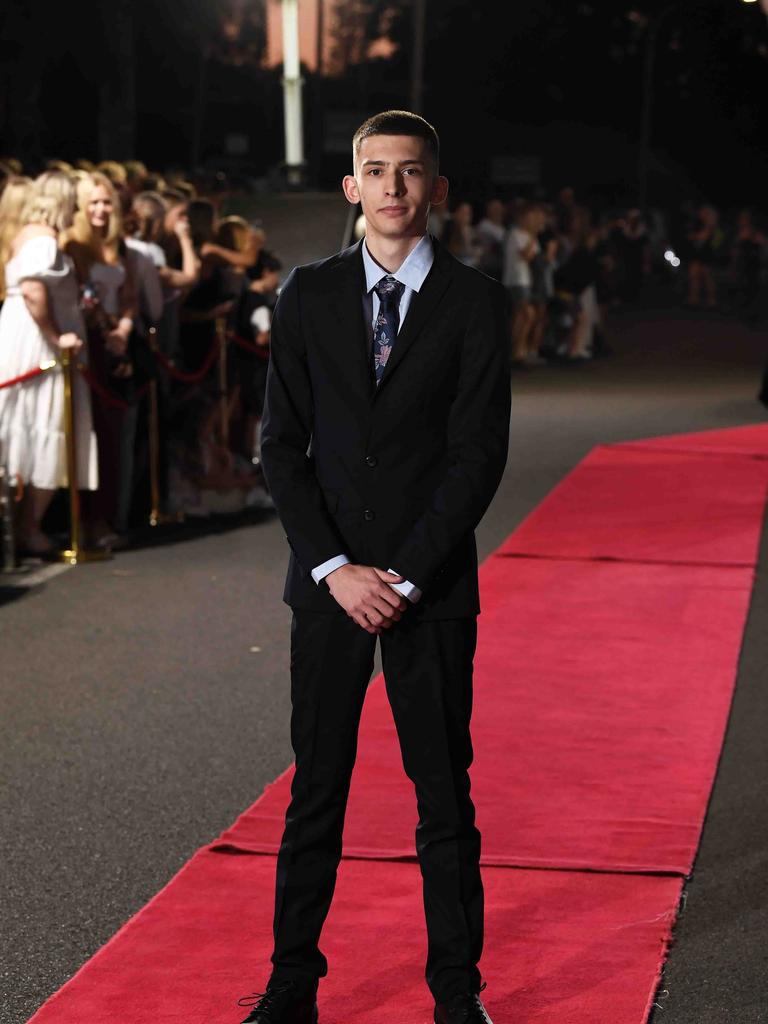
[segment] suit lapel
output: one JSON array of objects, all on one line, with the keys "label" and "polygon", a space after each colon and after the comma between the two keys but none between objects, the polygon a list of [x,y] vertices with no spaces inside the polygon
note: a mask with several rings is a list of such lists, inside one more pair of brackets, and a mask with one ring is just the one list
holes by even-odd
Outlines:
[{"label": "suit lapel", "polygon": [[340,365],[347,371],[356,392],[368,399],[372,396],[375,384],[372,361],[369,357],[363,310],[363,297],[365,289],[365,278],[360,246],[360,242],[340,254],[339,262],[332,268],[333,279],[329,286],[329,299],[328,308],[332,323],[329,325]]},{"label": "suit lapel", "polygon": [[434,252],[434,262],[419,292],[413,294],[405,320],[394,344],[381,379],[374,396],[378,395],[387,383],[429,321],[435,309],[447,289],[451,279],[450,262],[439,244],[433,238]]}]

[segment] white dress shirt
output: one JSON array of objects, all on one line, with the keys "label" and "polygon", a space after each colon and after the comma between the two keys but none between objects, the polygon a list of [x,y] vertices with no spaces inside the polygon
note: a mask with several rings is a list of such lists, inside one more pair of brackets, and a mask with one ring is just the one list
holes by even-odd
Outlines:
[{"label": "white dress shirt", "polygon": [[[373,259],[364,240],[361,247],[366,281],[366,295],[372,299],[372,330],[378,316],[380,301],[374,289],[375,285],[384,277],[391,276],[404,285],[399,304],[399,322],[398,333],[405,319],[413,294],[420,290],[432,266],[434,259],[433,245],[429,235],[424,235],[412,250],[398,269],[390,274]],[[328,574],[350,561],[345,555],[339,554],[326,561],[312,570],[311,576],[318,585]],[[408,580],[401,583],[389,585],[414,604],[423,596],[421,590]],[[389,568],[389,572],[400,576],[396,569]]]}]

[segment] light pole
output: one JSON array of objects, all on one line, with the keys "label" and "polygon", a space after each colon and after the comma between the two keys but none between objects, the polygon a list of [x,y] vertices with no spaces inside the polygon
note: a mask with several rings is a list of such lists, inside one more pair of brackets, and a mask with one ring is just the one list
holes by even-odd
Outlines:
[{"label": "light pole", "polygon": [[283,81],[286,180],[289,186],[298,187],[303,183],[305,167],[303,145],[302,79],[300,73],[298,0],[282,0],[283,54]]}]

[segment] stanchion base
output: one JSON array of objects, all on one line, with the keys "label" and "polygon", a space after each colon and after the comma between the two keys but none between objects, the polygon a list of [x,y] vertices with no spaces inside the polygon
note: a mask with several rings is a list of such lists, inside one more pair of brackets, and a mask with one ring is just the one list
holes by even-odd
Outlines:
[{"label": "stanchion base", "polygon": [[59,551],[56,557],[57,561],[72,565],[90,562],[97,562],[112,559],[113,555],[111,549],[106,548],[97,550],[67,549]]},{"label": "stanchion base", "polygon": [[149,525],[153,527],[160,525],[175,524],[179,524],[185,522],[185,514],[181,511],[174,513],[152,512],[149,517]]}]

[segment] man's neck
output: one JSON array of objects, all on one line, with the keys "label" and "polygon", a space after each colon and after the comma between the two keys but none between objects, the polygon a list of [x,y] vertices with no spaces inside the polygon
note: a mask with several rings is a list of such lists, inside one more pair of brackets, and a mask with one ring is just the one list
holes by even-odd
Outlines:
[{"label": "man's neck", "polygon": [[423,237],[426,231],[421,234],[397,238],[388,238],[372,233],[366,234],[365,243],[370,254],[377,264],[389,273],[396,272]]}]

